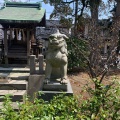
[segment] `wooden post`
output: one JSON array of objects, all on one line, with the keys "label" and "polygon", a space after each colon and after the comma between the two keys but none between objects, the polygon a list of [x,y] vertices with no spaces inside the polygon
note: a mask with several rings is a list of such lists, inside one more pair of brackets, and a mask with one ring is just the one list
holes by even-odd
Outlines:
[{"label": "wooden post", "polygon": [[5,27],[4,32],[4,50],[5,60],[5,64],[8,65],[8,56],[7,58],[8,52],[8,47],[7,34],[7,29]]},{"label": "wooden post", "polygon": [[30,64],[29,60],[30,54],[30,31],[31,30],[27,29],[27,64],[29,65]]},{"label": "wooden post", "polygon": [[31,34],[31,42],[35,43],[36,42],[34,36],[34,31],[32,29]]},{"label": "wooden post", "polygon": [[12,29],[10,27],[10,37],[9,44],[11,47],[12,37]]}]

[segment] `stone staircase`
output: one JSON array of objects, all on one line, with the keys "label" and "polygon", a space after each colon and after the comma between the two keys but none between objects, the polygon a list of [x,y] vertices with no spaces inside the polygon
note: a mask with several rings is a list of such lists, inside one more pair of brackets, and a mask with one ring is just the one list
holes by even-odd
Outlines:
[{"label": "stone staircase", "polygon": [[[4,67],[0,67],[0,96],[4,96],[8,94],[12,95],[10,96],[13,103],[12,103],[14,108],[16,108],[16,103],[14,102],[18,101],[23,103],[25,102],[25,98],[27,94],[28,86],[28,80],[29,76],[30,72],[29,74],[30,69],[26,67],[10,67],[6,68]],[[0,107],[2,106],[3,98],[0,98]]]}]

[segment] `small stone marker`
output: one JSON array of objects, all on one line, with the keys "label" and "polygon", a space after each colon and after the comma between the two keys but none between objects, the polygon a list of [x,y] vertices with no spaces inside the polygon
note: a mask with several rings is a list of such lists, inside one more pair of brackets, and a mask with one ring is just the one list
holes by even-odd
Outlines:
[{"label": "small stone marker", "polygon": [[30,74],[35,74],[35,55],[30,55]]}]

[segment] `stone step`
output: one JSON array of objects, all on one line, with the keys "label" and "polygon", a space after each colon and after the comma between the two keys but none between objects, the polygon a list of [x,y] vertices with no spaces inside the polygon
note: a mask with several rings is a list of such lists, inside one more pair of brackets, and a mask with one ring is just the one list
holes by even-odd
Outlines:
[{"label": "stone step", "polygon": [[10,95],[11,101],[14,102],[18,101],[21,102],[25,102],[25,99],[27,92],[26,90],[0,90],[0,102],[3,102],[4,100],[4,98],[1,98],[1,96]]},{"label": "stone step", "polygon": [[10,67],[19,68],[28,68],[30,67],[26,64],[21,63],[23,64],[19,63],[19,64],[16,63],[12,64],[8,63],[10,64],[5,65],[7,64],[0,64],[0,67],[7,68],[12,68]]},{"label": "stone step", "polygon": [[13,80],[7,79],[9,80],[5,79],[0,79],[0,90],[27,90],[28,88],[28,82],[25,80]]},{"label": "stone step", "polygon": [[[10,104],[14,110],[18,110],[19,108],[19,106],[17,102],[11,102]],[[3,103],[4,102],[0,102],[0,109],[4,108]],[[19,102],[20,105],[24,103],[23,102]]]},{"label": "stone step", "polygon": [[28,78],[30,74],[31,73],[10,73],[8,77],[14,80],[28,80]]},{"label": "stone step", "polygon": [[14,72],[7,73],[3,72],[2,74],[0,71],[0,77],[3,78],[7,79],[20,80],[28,80],[28,78],[30,74],[31,73],[12,73]]},{"label": "stone step", "polygon": [[20,53],[26,53],[27,51],[26,50],[18,49],[11,49],[10,48],[9,53],[15,53],[13,52]]},{"label": "stone step", "polygon": [[7,68],[3,67],[0,67],[0,72],[7,72],[5,73],[10,72],[23,72],[21,73],[25,72],[23,73],[29,73],[30,72],[30,68],[28,67],[7,67],[9,68],[5,67]]},{"label": "stone step", "polygon": [[17,53],[13,52],[15,53],[8,53],[7,56],[9,58],[19,58],[22,59],[20,58],[27,59],[27,53]]}]

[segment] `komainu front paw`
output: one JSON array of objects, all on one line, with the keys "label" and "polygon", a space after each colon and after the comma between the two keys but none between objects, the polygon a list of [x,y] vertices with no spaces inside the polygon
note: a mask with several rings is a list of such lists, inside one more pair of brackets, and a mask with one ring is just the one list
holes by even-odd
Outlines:
[{"label": "komainu front paw", "polygon": [[49,78],[45,78],[44,83],[44,84],[48,84],[50,81],[50,79]]},{"label": "komainu front paw", "polygon": [[61,84],[67,84],[68,83],[68,79],[64,78],[61,79]]}]

